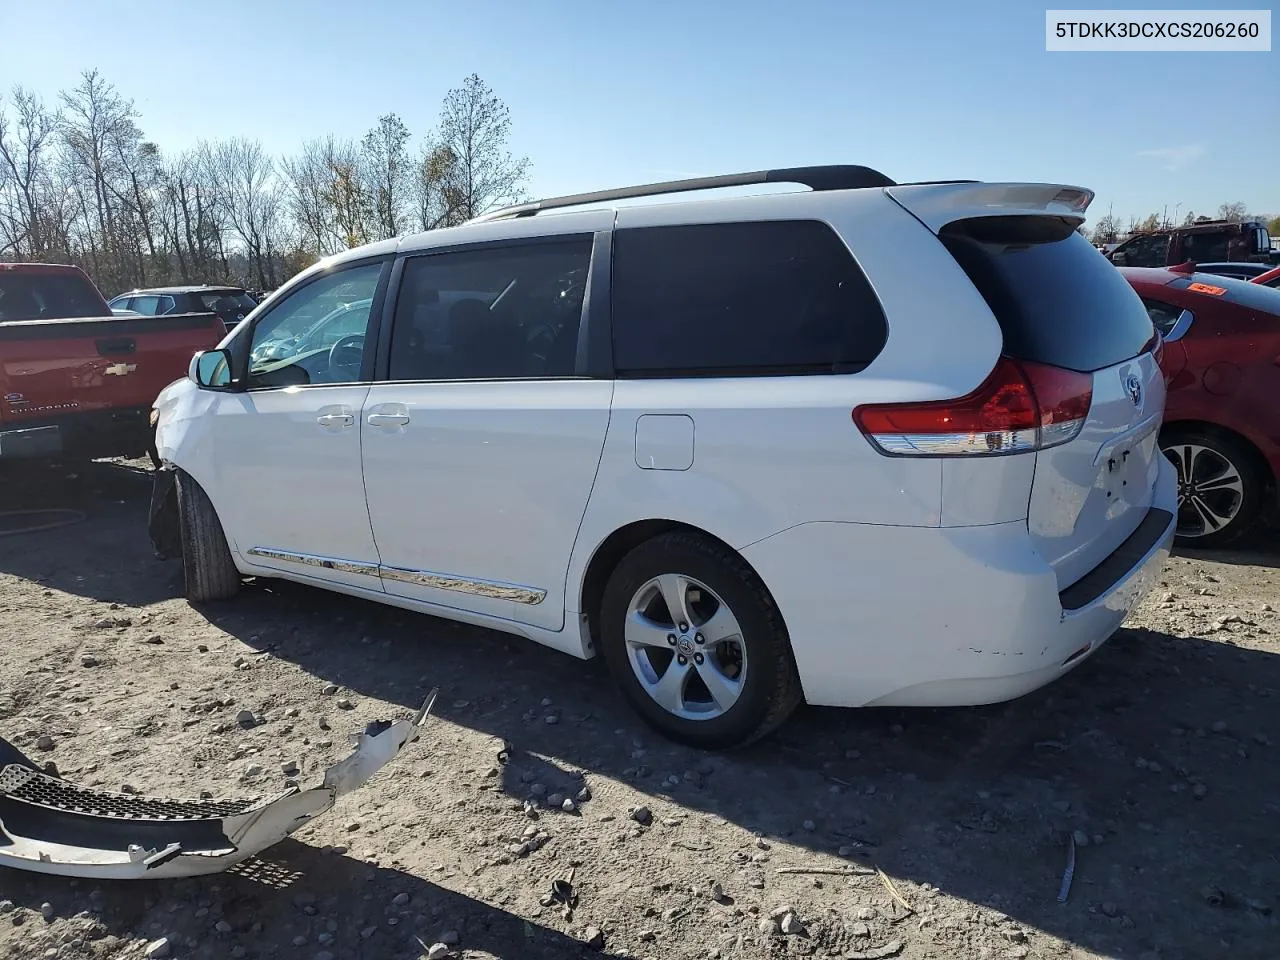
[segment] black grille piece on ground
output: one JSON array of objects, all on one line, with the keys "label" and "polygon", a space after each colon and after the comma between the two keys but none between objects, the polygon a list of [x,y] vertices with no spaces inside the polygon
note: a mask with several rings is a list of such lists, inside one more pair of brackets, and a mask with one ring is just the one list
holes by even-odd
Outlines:
[{"label": "black grille piece on ground", "polygon": [[170,800],[101,791],[77,786],[63,780],[12,763],[0,770],[0,796],[47,809],[88,816],[124,820],[175,821],[213,820],[248,812],[263,804],[263,800]]}]

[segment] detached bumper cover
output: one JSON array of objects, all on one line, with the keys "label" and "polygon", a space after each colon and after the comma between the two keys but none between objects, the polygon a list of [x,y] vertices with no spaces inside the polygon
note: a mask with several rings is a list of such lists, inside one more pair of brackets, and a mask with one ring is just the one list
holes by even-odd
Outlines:
[{"label": "detached bumper cover", "polygon": [[326,770],[321,780],[308,788],[293,787],[273,797],[242,800],[178,800],[135,796],[83,788],[43,772],[5,741],[0,742],[0,866],[48,874],[109,879],[157,879],[218,873],[265,850],[332,808],[338,798],[361,787],[410,743],[416,741],[436,696],[434,689],[414,718],[373,724],[353,738],[354,752]]}]

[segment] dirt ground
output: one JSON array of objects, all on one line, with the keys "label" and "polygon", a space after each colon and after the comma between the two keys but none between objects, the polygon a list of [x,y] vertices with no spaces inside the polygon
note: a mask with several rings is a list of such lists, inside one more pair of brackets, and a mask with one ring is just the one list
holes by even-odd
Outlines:
[{"label": "dirt ground", "polygon": [[[332,813],[238,871],[196,881],[96,884],[0,870],[0,958],[135,958],[164,937],[171,958],[299,958],[303,960],[416,960],[442,941],[460,958],[750,958],[806,955],[854,958],[1273,958],[1280,955],[1280,613],[1280,536],[1269,532],[1237,552],[1172,559],[1163,584],[1108,646],[1061,682],[1011,704],[970,710],[802,710],[775,736],[745,752],[712,756],[676,747],[648,732],[620,701],[601,668],[504,636],[274,581],[251,583],[234,602],[196,610],[181,599],[178,565],[155,559],[144,532],[151,477],[144,464],[98,463],[86,467],[9,469],[0,477],[6,510],[73,508],[84,521],[47,532],[0,536],[0,732],[30,756],[82,784],[176,796],[257,794],[281,787],[290,762],[311,773],[346,753],[346,737],[372,720],[407,715],[433,685],[442,693],[422,740]],[[541,903],[553,880],[571,876],[577,904],[570,914]],[[1078,844],[1069,900],[1057,902],[1071,836]],[[0,533],[45,517],[0,517]],[[573,812],[552,809],[548,799],[581,798]],[[236,716],[247,708],[263,722],[244,730]],[[897,904],[878,868],[911,910]]]}]

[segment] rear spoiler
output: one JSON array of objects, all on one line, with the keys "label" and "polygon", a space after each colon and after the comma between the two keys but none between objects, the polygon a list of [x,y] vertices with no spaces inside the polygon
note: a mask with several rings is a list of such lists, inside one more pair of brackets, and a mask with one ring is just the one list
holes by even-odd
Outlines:
[{"label": "rear spoiler", "polygon": [[1076,225],[1083,222],[1085,212],[1094,197],[1094,191],[1079,186],[1038,183],[978,183],[917,184],[886,187],[885,191],[892,199],[936,233],[948,224],[963,219],[993,216],[1055,216],[1074,221]]},{"label": "rear spoiler", "polygon": [[0,340],[22,340],[78,337],[119,336],[141,334],[156,330],[199,329],[216,324],[225,327],[224,322],[215,312],[155,315],[81,317],[0,322]]}]

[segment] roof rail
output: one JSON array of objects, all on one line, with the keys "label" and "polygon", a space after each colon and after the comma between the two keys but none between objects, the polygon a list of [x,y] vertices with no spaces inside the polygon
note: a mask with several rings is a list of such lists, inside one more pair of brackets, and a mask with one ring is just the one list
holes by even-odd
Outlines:
[{"label": "roof rail", "polygon": [[894,186],[895,182],[872,168],[856,165],[829,165],[777,169],[663,182],[542,199],[498,209],[471,219],[469,223],[530,216],[542,211],[587,204],[692,191],[770,183],[791,183],[806,186],[815,191]]}]

